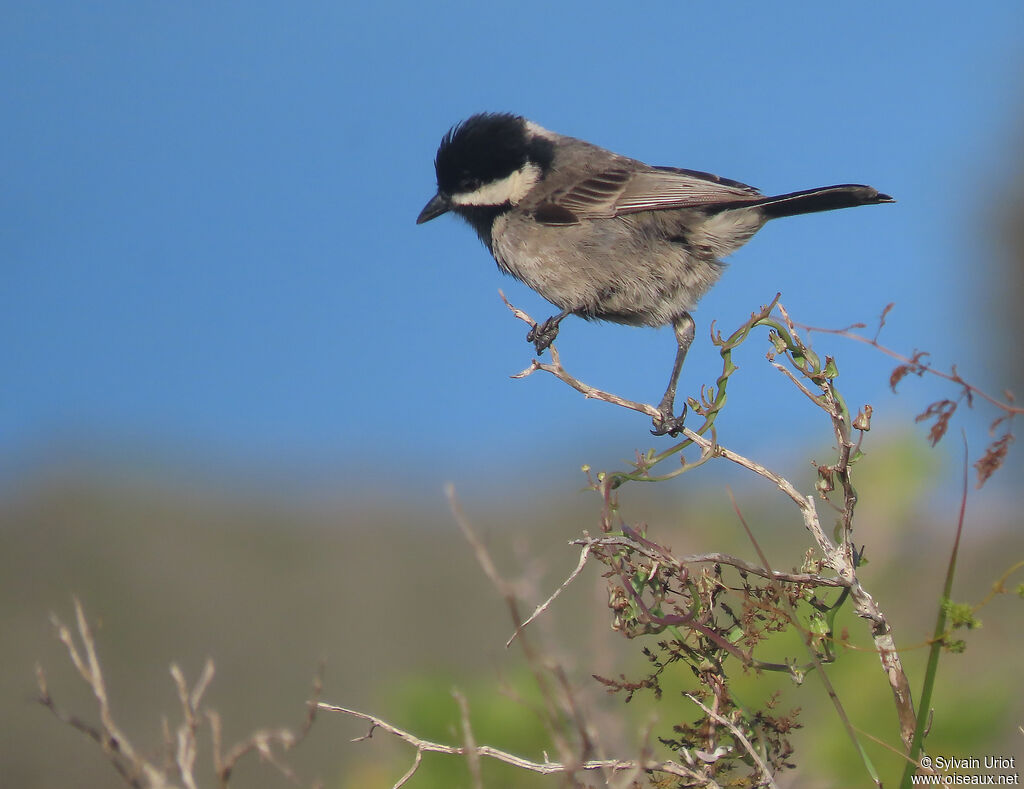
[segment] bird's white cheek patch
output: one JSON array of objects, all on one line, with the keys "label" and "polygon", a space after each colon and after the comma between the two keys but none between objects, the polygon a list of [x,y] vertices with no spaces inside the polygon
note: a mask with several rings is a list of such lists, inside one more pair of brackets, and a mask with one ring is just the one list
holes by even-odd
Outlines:
[{"label": "bird's white cheek patch", "polygon": [[470,206],[498,206],[507,203],[516,204],[521,201],[537,182],[541,174],[540,168],[536,164],[528,163],[523,167],[504,178],[482,186],[472,192],[452,194],[451,201],[454,205]]}]

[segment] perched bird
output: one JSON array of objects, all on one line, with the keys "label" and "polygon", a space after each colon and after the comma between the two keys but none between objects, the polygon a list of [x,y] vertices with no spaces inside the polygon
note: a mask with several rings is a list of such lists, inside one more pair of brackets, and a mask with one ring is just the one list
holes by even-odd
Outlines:
[{"label": "perched bird", "polygon": [[468,221],[491,252],[501,270],[517,278],[561,310],[558,314],[531,329],[527,338],[541,354],[556,337],[561,320],[570,315],[631,325],[673,325],[678,347],[669,383],[654,421],[655,434],[677,434],[684,418],[673,413],[677,380],[696,327],[689,312],[723,273],[722,259],[745,243],[771,218],[895,201],[867,185],[843,184],[767,197],[748,185],[700,171],[651,166],[575,138],[554,133],[518,115],[481,112],[452,127],[442,138],[435,160],[437,191],[418,216],[417,225],[451,211]]}]

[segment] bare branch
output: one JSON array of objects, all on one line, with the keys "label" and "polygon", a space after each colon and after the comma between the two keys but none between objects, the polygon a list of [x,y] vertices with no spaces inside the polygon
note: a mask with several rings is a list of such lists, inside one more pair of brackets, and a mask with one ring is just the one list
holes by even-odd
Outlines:
[{"label": "bare branch", "polygon": [[473,783],[474,789],[483,789],[481,771],[480,758],[470,724],[468,703],[464,695],[456,689],[452,694],[458,703],[463,737],[464,749]]},{"label": "bare branch", "polygon": [[575,543],[584,545],[577,566],[561,585],[551,594],[549,598],[537,607],[534,611],[522,624],[518,626],[513,634],[505,644],[508,648],[521,631],[551,606],[554,601],[579,575],[585,567],[590,551],[590,544],[582,541],[574,541]]},{"label": "bare branch", "polygon": [[[523,623],[514,589],[499,573],[488,551],[465,515],[455,494],[454,486],[447,485],[446,492],[453,515],[464,536],[471,546],[480,566],[504,599],[516,631],[522,632]],[[550,683],[547,671],[539,653],[525,637],[520,637],[519,642],[538,688],[544,708],[543,719],[556,747],[566,763],[572,759],[573,749],[563,731],[564,719],[556,705],[556,694]]]},{"label": "bare branch", "polygon": [[114,721],[93,634],[78,598],[73,598],[80,647],[67,626],[55,615],[51,616],[59,639],[66,647],[70,660],[97,700],[101,724],[95,727],[60,709],[51,697],[46,676],[40,665],[36,670],[40,704],[46,707],[60,720],[80,731],[100,745],[113,765],[129,785],[141,789],[170,789],[177,784],[170,776],[174,775],[186,789],[197,789],[203,783],[194,774],[199,748],[196,734],[205,721],[210,723],[214,765],[221,787],[227,787],[236,762],[247,753],[255,751],[291,780],[297,780],[293,772],[277,758],[273,746],[289,751],[304,738],[313,724],[322,687],[322,664],[314,682],[314,688],[304,725],[297,734],[287,729],[269,729],[256,731],[223,756],[221,750],[221,722],[216,712],[211,710],[200,712],[199,706],[215,674],[213,662],[208,660],[194,685],[190,688],[182,670],[174,663],[170,669],[182,713],[182,722],[173,733],[167,719],[163,718],[164,764],[158,767],[141,755]]},{"label": "bare branch", "polygon": [[[577,770],[591,771],[600,770],[616,771],[637,769],[661,772],[700,781],[696,785],[716,789],[719,785],[709,778],[679,763],[672,761],[647,761],[603,759],[586,761],[579,764],[570,765],[550,761],[538,762],[485,745],[476,745],[475,749],[478,757],[488,757],[519,768],[546,775],[568,773]],[[323,710],[343,713],[370,722],[367,734],[352,741],[361,741],[371,738],[375,729],[382,729],[416,748],[417,754],[416,767],[423,752],[429,752],[462,756],[466,755],[466,747],[447,745],[426,740],[369,714],[320,701],[318,707]],[[412,769],[395,787],[401,786],[412,774]]]},{"label": "bare branch", "polygon": [[[653,419],[661,414],[655,406],[626,399],[586,384],[567,373],[560,363],[560,357],[556,347],[552,344],[549,348],[552,360],[550,364],[544,363],[535,358],[531,362],[530,366],[510,377],[516,379],[525,378],[539,370],[550,373],[585,396],[589,399],[596,399],[645,414]],[[534,327],[538,324],[526,312],[514,306],[505,298],[504,293],[500,293],[502,300],[516,318]]]},{"label": "bare branch", "polygon": [[214,675],[214,668],[212,660],[207,660],[193,690],[189,689],[183,673],[177,664],[171,664],[170,672],[177,688],[179,701],[182,708],[183,720],[177,731],[175,755],[175,763],[182,780],[188,789],[197,789],[197,785],[193,774],[197,752],[196,733],[202,721],[197,715],[197,708]]},{"label": "bare branch", "polygon": [[100,663],[96,650],[94,637],[78,597],[73,597],[78,635],[85,654],[79,649],[70,630],[55,614],[50,615],[58,637],[66,648],[70,659],[82,678],[91,689],[98,705],[101,724],[99,728],[89,726],[76,717],[59,710],[47,691],[45,677],[41,668],[36,670],[41,692],[40,702],[60,718],[99,743],[113,765],[131,786],[158,789],[169,785],[165,775],[137,751],[114,720]]},{"label": "bare branch", "polygon": [[399,789],[407,783],[413,776],[421,764],[422,758],[422,749],[417,749],[415,758],[413,763],[407,772],[393,785],[392,789]]},{"label": "bare branch", "polygon": [[274,766],[280,773],[290,780],[297,782],[297,778],[292,770],[278,758],[273,749],[275,745],[285,752],[292,750],[306,738],[315,721],[323,686],[324,665],[322,661],[314,677],[311,695],[307,705],[307,714],[302,726],[297,732],[287,728],[263,729],[253,732],[246,738],[235,744],[225,755],[221,754],[221,744],[219,715],[212,711],[207,712],[214,734],[213,740],[215,764],[222,786],[226,786],[239,760],[250,753],[258,753],[262,759]]}]

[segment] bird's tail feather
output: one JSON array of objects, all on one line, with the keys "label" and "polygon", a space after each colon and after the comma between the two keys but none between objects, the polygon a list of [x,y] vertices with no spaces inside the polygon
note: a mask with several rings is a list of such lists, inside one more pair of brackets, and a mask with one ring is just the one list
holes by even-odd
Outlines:
[{"label": "bird's tail feather", "polygon": [[759,206],[768,219],[874,204],[896,202],[893,198],[869,186],[854,184],[842,184],[795,192],[766,198],[753,204]]}]

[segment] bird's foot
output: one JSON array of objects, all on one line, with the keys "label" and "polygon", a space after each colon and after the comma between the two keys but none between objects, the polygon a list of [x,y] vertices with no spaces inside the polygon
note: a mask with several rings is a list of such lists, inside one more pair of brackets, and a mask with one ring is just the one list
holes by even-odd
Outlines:
[{"label": "bird's foot", "polygon": [[666,405],[664,403],[659,409],[659,414],[652,419],[654,429],[651,430],[652,435],[658,436],[667,435],[674,437],[679,435],[683,428],[687,411],[685,403],[681,413],[678,417],[673,414],[671,404]]},{"label": "bird's foot", "polygon": [[558,334],[560,321],[563,316],[555,316],[549,318],[540,324],[535,324],[529,331],[526,337],[527,341],[534,344],[538,356],[553,343]]}]

